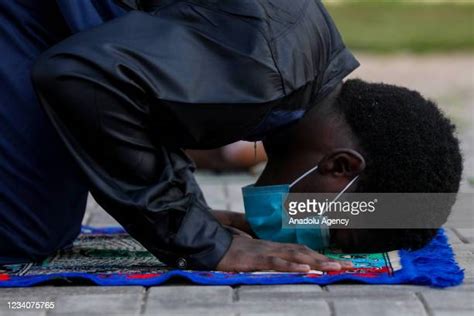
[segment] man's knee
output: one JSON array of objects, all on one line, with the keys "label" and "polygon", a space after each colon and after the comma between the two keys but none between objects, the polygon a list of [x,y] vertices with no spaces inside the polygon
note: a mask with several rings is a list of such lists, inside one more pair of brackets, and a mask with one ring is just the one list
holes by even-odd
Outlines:
[{"label": "man's knee", "polygon": [[[39,262],[55,254],[60,250],[71,245],[79,233],[80,223],[67,223],[61,227],[57,225],[53,227],[48,227],[48,232],[38,231],[31,229],[25,232],[20,230],[10,231],[8,234],[0,228],[0,264],[27,262]],[[48,221],[44,221],[48,224]]]}]

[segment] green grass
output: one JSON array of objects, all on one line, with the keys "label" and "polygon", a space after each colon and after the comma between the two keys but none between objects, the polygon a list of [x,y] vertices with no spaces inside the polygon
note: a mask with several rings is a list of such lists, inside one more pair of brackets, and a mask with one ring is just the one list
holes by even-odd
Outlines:
[{"label": "green grass", "polygon": [[325,4],[335,21],[346,43],[351,49],[372,52],[390,52],[407,51],[420,53],[431,52],[462,51],[474,51],[474,2],[465,4],[435,4],[388,2],[378,2],[362,1],[364,2],[330,3]]},{"label": "green grass", "polygon": [[469,179],[468,177],[468,181],[471,186],[474,187],[474,177],[470,177]]}]

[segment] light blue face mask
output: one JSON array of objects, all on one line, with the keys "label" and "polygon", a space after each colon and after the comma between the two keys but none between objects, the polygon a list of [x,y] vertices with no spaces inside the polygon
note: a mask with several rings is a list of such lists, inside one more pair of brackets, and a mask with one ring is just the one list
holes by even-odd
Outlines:
[{"label": "light blue face mask", "polygon": [[[327,248],[330,242],[329,228],[325,225],[311,226],[311,228],[292,228],[282,227],[283,220],[287,219],[288,215],[284,208],[283,204],[290,192],[291,188],[307,176],[319,168],[315,166],[300,177],[290,184],[266,186],[258,186],[252,185],[242,188],[246,219],[254,232],[260,239],[269,240],[277,242],[302,244],[307,246],[312,249],[317,250]],[[333,201],[335,201],[357,180],[357,176],[339,193]]]}]

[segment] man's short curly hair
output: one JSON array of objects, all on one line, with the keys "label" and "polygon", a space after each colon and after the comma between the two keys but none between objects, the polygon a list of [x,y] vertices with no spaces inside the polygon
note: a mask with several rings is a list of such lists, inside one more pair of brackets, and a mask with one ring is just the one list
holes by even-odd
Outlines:
[{"label": "man's short curly hair", "polygon": [[[337,111],[342,114],[362,148],[367,165],[359,180],[357,191],[385,193],[401,192],[412,193],[454,193],[458,191],[463,168],[459,142],[455,135],[455,127],[434,102],[426,99],[417,92],[399,86],[377,83],[370,83],[356,79],[345,81],[335,104]],[[384,230],[367,230],[364,234],[368,249],[355,249],[372,251],[403,248],[416,249],[425,245],[436,233],[437,229],[400,229]],[[444,206],[443,215],[447,219],[454,200]]]}]

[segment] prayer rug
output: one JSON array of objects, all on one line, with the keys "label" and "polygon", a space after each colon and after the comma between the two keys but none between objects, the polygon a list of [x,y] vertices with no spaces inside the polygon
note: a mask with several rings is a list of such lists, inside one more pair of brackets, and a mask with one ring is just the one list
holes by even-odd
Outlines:
[{"label": "prayer rug", "polygon": [[0,266],[0,287],[25,287],[44,284],[94,284],[106,286],[125,286],[130,285],[153,286],[179,280],[197,284],[214,285],[271,284],[315,284],[324,285],[341,282],[376,284],[413,284],[440,287],[454,286],[462,283],[464,275],[457,263],[444,231],[440,230],[436,237],[425,248],[415,251],[402,250],[385,253],[363,254],[344,254],[326,251],[324,255],[341,260],[352,260],[354,269],[337,272],[324,273],[317,271],[306,273],[279,273],[275,272],[229,273],[210,271],[199,271],[175,270],[166,266],[148,252],[143,247],[120,228],[98,228],[84,227],[82,233],[70,249],[63,250],[39,263],[30,263]]}]

